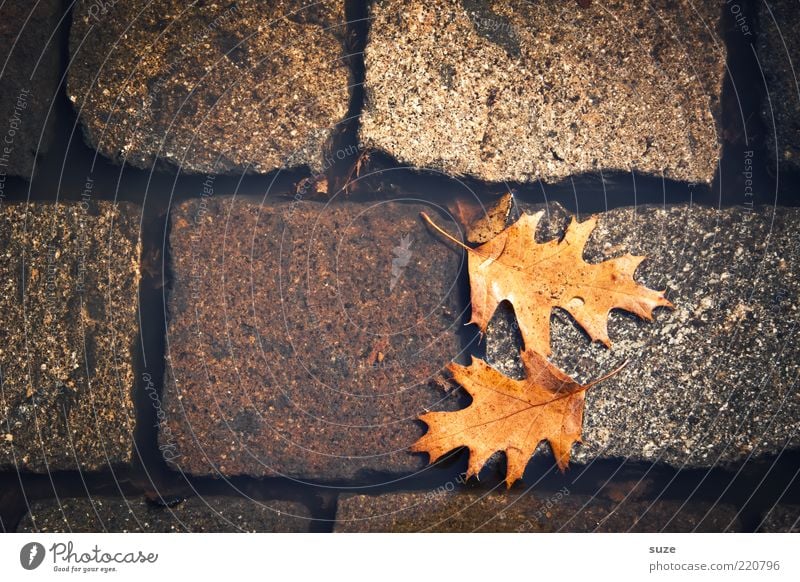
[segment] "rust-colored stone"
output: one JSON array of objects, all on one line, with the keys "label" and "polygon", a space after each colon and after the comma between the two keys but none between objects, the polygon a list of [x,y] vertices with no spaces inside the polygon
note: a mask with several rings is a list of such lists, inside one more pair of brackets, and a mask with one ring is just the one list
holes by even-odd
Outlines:
[{"label": "rust-colored stone", "polygon": [[708,532],[741,531],[742,526],[737,517],[736,509],[728,505],[696,501],[685,503],[673,500],[625,500],[617,503],[581,494],[574,494],[566,487],[556,491],[530,491],[518,494],[477,491],[435,491],[386,494],[377,496],[348,495],[339,500],[335,530],[341,532],[497,532],[520,533],[537,532]]},{"label": "rust-colored stone", "polygon": [[[445,365],[458,356],[462,324],[459,279],[464,264],[462,253],[435,237],[418,216],[424,205],[390,202],[373,204],[293,202],[270,204],[239,198],[207,198],[185,202],[172,211],[170,236],[173,285],[169,298],[168,359],[165,401],[167,420],[160,433],[160,447],[175,467],[193,474],[285,475],[311,479],[365,478],[370,472],[407,473],[425,466],[426,455],[409,453],[408,448],[425,430],[415,417],[427,408],[457,405],[432,381]],[[453,232],[456,225],[442,221]]]}]

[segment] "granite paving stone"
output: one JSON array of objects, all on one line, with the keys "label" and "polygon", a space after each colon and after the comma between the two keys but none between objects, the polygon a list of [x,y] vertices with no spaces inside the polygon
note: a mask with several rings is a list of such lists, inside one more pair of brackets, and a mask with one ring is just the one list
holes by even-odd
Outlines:
[{"label": "granite paving stone", "polygon": [[[590,341],[565,311],[553,310],[551,336],[554,363],[583,383],[600,377],[627,361],[623,371],[587,391],[582,445],[575,446],[573,460],[580,463],[609,457],[690,467],[705,467],[741,462],[752,456],[776,454],[800,446],[800,399],[797,383],[800,371],[796,298],[800,293],[800,248],[796,234],[800,228],[800,212],[797,208],[761,207],[752,212],[742,208],[715,209],[692,205],[622,207],[599,215],[599,223],[586,245],[584,259],[593,263],[626,253],[648,256],[636,272],[637,280],[653,289],[665,289],[676,310],[657,309],[652,323],[615,309],[610,315],[609,327],[612,349]],[[512,310],[505,303],[488,326],[486,350],[490,364],[517,378],[522,373],[518,356],[521,344]],[[539,234],[541,241],[563,231],[568,213],[553,204]]]},{"label": "granite paving stone", "polygon": [[47,533],[126,532],[149,533],[191,532],[308,532],[311,521],[307,508],[301,504],[284,501],[257,501],[243,498],[220,496],[192,497],[170,506],[157,505],[140,498],[71,498],[36,502],[17,528],[17,533]]},{"label": "granite paving stone", "polygon": [[191,173],[266,172],[282,167],[309,166],[319,172],[328,165],[326,149],[338,123],[345,117],[349,102],[349,70],[344,60],[343,41],[346,31],[343,1],[333,0],[312,3],[296,0],[244,1],[213,3],[187,3],[180,0],[155,0],[147,3],[79,1],[75,8],[70,41],[72,63],[68,80],[68,95],[80,117],[87,142],[107,157],[139,167],[164,166],[165,162]]},{"label": "granite paving stone", "polygon": [[63,10],[61,0],[42,0],[34,3],[22,2],[6,2],[0,8],[0,81],[3,89],[0,93],[0,137],[3,141],[3,146],[0,150],[0,199],[5,198],[5,176],[20,176],[30,179],[34,170],[34,163],[37,157],[46,153],[52,143],[54,114],[51,108],[59,93],[61,49],[57,30]]},{"label": "granite paving stone", "polygon": [[425,455],[408,453],[408,448],[424,431],[416,416],[429,407],[457,407],[456,395],[444,393],[436,383],[440,370],[461,353],[464,303],[458,282],[465,265],[460,253],[443,243],[425,226],[418,213],[436,208],[413,202],[354,203],[274,202],[251,199],[217,197],[183,202],[172,210],[170,239],[172,286],[168,300],[167,373],[164,402],[166,418],[160,433],[161,450],[174,467],[192,474],[233,475],[284,475],[308,480],[380,479],[379,474],[408,474],[426,465]]},{"label": "granite paving stone", "polygon": [[134,386],[134,349],[138,333],[139,229],[141,208],[133,204],[86,200],[82,202],[40,203],[17,203],[0,205],[0,361],[0,467],[34,471],[74,470],[95,471],[131,461],[133,445],[134,415],[131,393]]},{"label": "granite paving stone", "polygon": [[765,133],[765,147],[773,159],[778,162],[780,167],[800,169],[800,92],[796,80],[797,65],[800,60],[800,23],[797,17],[797,5],[790,0],[771,0],[759,3],[759,14],[760,30],[758,36],[758,56],[766,84],[766,95],[762,102],[762,116],[767,129]]},{"label": "granite paving stone", "polygon": [[704,532],[740,531],[741,527],[735,509],[726,505],[695,501],[686,503],[668,500],[652,502],[643,500],[614,502],[586,495],[571,493],[567,487],[556,491],[531,491],[515,493],[475,491],[390,493],[376,496],[362,495],[346,495],[339,499],[335,532],[501,532],[516,533],[569,532]]},{"label": "granite paving stone", "polygon": [[496,0],[487,3],[471,0],[380,0],[371,4],[371,24],[366,50],[365,108],[361,120],[360,140],[367,146],[387,152],[402,163],[493,181],[557,181],[580,173],[634,170],[689,182],[711,182],[720,158],[718,123],[727,52],[719,32],[722,1],[657,0],[645,6],[621,0],[579,3],[558,1]]},{"label": "granite paving stone", "polygon": [[778,533],[800,533],[800,507],[796,504],[787,504],[785,505],[777,505],[771,508],[769,512],[764,516],[759,526],[759,532]]}]

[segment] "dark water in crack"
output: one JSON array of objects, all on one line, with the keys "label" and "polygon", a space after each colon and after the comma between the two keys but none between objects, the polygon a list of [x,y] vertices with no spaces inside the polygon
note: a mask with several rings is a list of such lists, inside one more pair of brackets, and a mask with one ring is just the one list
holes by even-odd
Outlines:
[{"label": "dark water in crack", "polygon": [[[135,459],[134,465],[96,473],[59,472],[46,476],[6,471],[0,473],[0,530],[13,531],[31,503],[45,499],[79,497],[148,497],[153,504],[169,505],[188,497],[214,495],[245,496],[259,501],[288,500],[304,503],[313,517],[312,531],[332,531],[338,494],[356,491],[373,495],[398,491],[429,492],[453,482],[466,470],[466,452],[458,451],[412,478],[363,473],[358,480],[306,485],[287,479],[238,477],[226,480],[185,476],[169,469],[157,450],[156,413],[147,390],[161,391],[164,376],[165,296],[169,289],[169,255],[165,244],[170,204],[199,195],[207,177],[162,169],[145,170],[114,165],[84,144],[76,116],[61,86],[53,109],[57,138],[55,145],[38,162],[32,182],[11,177],[6,184],[7,200],[79,200],[88,177],[94,181],[93,195],[98,199],[134,202],[141,205],[143,257],[151,257],[154,268],[144,273],[140,289],[140,336],[137,349]],[[351,194],[336,193],[336,197],[367,201],[406,196],[434,199],[438,202],[467,195],[486,201],[507,189],[514,189],[518,200],[541,203],[558,202],[581,218],[596,212],[630,205],[687,203],[716,207],[745,205],[743,169],[746,156],[752,151],[755,204],[800,205],[800,176],[770,168],[762,137],[767,130],[759,118],[762,96],[751,48],[727,18],[730,73],[724,92],[722,124],[728,131],[718,174],[710,186],[689,184],[629,173],[576,176],[557,184],[489,184],[467,178],[458,180],[442,175],[405,168],[384,156],[373,154],[364,172],[363,185]],[[800,504],[797,476],[800,469],[800,451],[790,451],[777,456],[752,459],[738,466],[678,470],[666,465],[642,464],[610,459],[573,467],[565,474],[558,473],[549,458],[534,457],[526,470],[525,485],[544,495],[565,487],[574,493],[610,498],[631,482],[649,482],[645,500],[667,499],[732,504],[739,512],[744,529],[756,530],[764,513],[776,504]],[[300,170],[266,175],[214,176],[214,195],[289,198],[306,173]],[[363,78],[363,61],[359,53],[365,42],[367,25],[365,4],[350,1],[347,8],[352,27],[353,74],[358,84]],[[502,461],[483,473],[481,483],[468,482],[467,489],[491,490],[502,487]],[[340,132],[335,149],[355,144],[356,121]],[[329,171],[330,183],[338,183],[350,170],[351,160],[344,160]],[[356,85],[349,113],[353,116],[363,105],[363,91]],[[462,277],[460,294],[466,303],[469,294],[466,279]],[[473,345],[469,351],[481,356],[481,345]],[[746,6],[753,21],[755,1]],[[67,46],[64,30],[60,41]],[[473,336],[465,331],[464,342]]]}]

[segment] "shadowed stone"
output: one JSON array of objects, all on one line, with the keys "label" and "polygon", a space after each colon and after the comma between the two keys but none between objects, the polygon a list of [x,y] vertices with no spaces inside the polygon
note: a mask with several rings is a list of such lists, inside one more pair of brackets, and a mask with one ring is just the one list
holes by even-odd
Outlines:
[{"label": "shadowed stone", "polygon": [[18,533],[140,532],[146,533],[193,532],[307,532],[312,519],[306,507],[297,503],[282,501],[259,501],[223,496],[192,497],[169,507],[155,505],[142,498],[107,498],[47,500],[34,503],[30,512],[23,519],[17,529]]},{"label": "shadowed stone", "polygon": [[771,0],[768,4],[764,2],[759,3],[759,20],[761,29],[758,36],[758,56],[766,84],[766,94],[762,102],[762,116],[766,125],[765,146],[772,158],[776,158],[778,163],[794,169],[800,169],[800,92],[797,79],[800,60],[800,23],[797,12],[798,6],[791,0]]},{"label": "shadowed stone", "polygon": [[280,167],[307,166],[320,171],[327,163],[323,151],[337,124],[345,117],[349,103],[348,74],[341,45],[345,35],[344,2],[328,0],[311,5],[295,0],[242,0],[226,3],[188,3],[177,0],[155,0],[143,6],[132,2],[101,3],[83,0],[76,5],[70,42],[72,61],[68,81],[68,95],[80,116],[88,143],[107,157],[139,167],[149,167],[158,160],[180,166],[183,171],[219,173],[242,171],[264,173]]},{"label": "shadowed stone", "polygon": [[5,175],[14,175],[31,179],[36,157],[45,153],[53,139],[54,111],[50,108],[59,95],[61,44],[57,29],[62,15],[62,2],[58,0],[43,0],[36,2],[4,2],[0,8],[0,83],[3,87],[0,96],[0,199],[4,198]]},{"label": "shadowed stone", "polygon": [[337,532],[552,532],[715,532],[741,530],[735,509],[727,505],[698,502],[660,501],[624,501],[617,503],[604,499],[571,493],[565,488],[558,491],[530,491],[526,493],[464,491],[440,494],[433,492],[395,493],[377,496],[347,495],[339,500],[335,528]]},{"label": "shadowed stone", "polygon": [[141,209],[133,204],[90,201],[83,203],[17,203],[0,206],[0,323],[0,467],[46,472],[58,470],[99,470],[130,461],[133,447],[134,414],[131,394],[134,384],[133,351],[138,332],[137,305],[140,248],[138,228]]}]

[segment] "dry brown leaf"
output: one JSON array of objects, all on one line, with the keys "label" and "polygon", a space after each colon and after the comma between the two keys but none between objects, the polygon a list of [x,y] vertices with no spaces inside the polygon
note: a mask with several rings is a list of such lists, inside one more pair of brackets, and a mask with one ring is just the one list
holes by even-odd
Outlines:
[{"label": "dry brown leaf", "polygon": [[431,463],[453,449],[463,446],[469,447],[469,462],[467,477],[476,475],[495,452],[504,450],[507,460],[506,482],[509,487],[521,477],[528,462],[541,441],[548,440],[560,470],[564,470],[568,464],[573,443],[580,441],[585,391],[589,386],[581,386],[538,354],[530,353],[523,357],[526,374],[525,380],[515,380],[504,375],[479,359],[473,358],[471,365],[467,367],[451,363],[448,367],[455,381],[465,388],[473,400],[467,408],[452,412],[429,412],[419,418],[428,425],[428,431],[412,447],[412,451],[429,453]]},{"label": "dry brown leaf", "polygon": [[453,202],[451,210],[456,219],[461,223],[465,230],[466,240],[471,243],[478,244],[486,242],[497,235],[505,229],[510,214],[514,203],[513,195],[509,191],[494,202],[485,206],[474,199],[467,200],[457,199]]},{"label": "dry brown leaf", "polygon": [[[645,257],[628,254],[596,264],[586,263],[582,256],[585,245],[598,220],[593,217],[581,223],[571,221],[562,239],[538,244],[535,239],[536,229],[543,212],[531,215],[524,215],[514,224],[488,242],[474,249],[468,249],[468,263],[471,293],[472,315],[471,323],[477,324],[483,333],[501,301],[508,300],[514,308],[526,351],[550,355],[550,318],[553,307],[560,307],[568,311],[594,341],[600,341],[610,347],[607,326],[608,314],[616,308],[625,310],[652,321],[652,310],[657,307],[673,307],[662,292],[651,290],[635,282],[634,272]],[[453,239],[434,225],[440,232]]]},{"label": "dry brown leaf", "polygon": [[[528,461],[542,440],[548,441],[561,471],[567,467],[573,443],[580,441],[585,390],[608,376],[589,385],[581,385],[549,363],[544,355],[550,353],[550,318],[553,307],[566,309],[592,338],[610,346],[607,330],[607,319],[611,309],[620,308],[650,320],[655,307],[673,307],[662,292],[654,291],[636,283],[633,277],[636,269],[645,257],[626,255],[596,264],[583,261],[584,247],[597,222],[594,217],[582,223],[570,222],[562,239],[537,244],[535,234],[542,212],[532,215],[523,215],[518,222],[474,250],[467,246],[472,305],[472,321],[485,331],[489,320],[500,303],[506,300],[514,307],[525,347],[521,355],[525,371],[525,380],[510,379],[475,357],[469,367],[452,364],[448,367],[454,378],[474,398],[469,407],[455,412],[430,412],[420,417],[428,426],[428,432],[411,447],[413,451],[429,453],[431,462],[457,447],[468,446],[470,453],[468,476],[476,475],[495,452],[504,451],[507,459],[507,486],[521,478]],[[423,212],[423,217],[441,233],[460,245],[464,245],[440,229]]]}]

